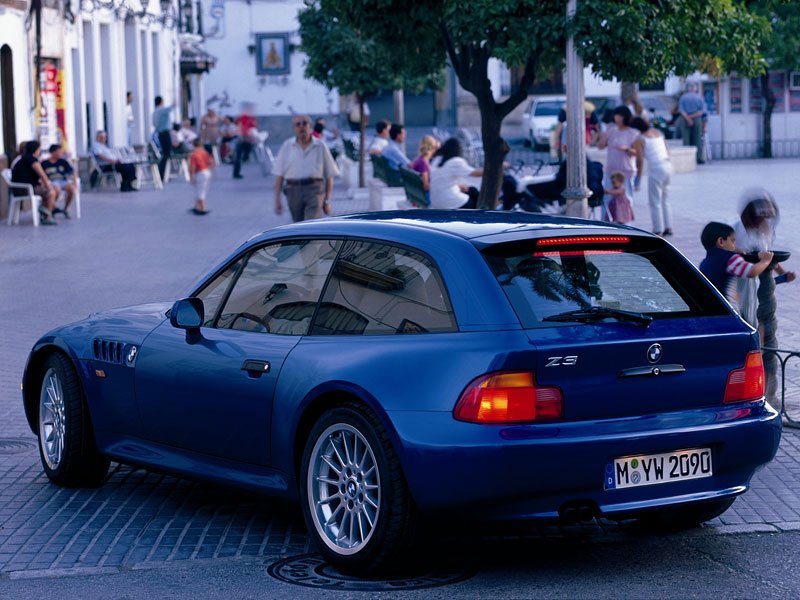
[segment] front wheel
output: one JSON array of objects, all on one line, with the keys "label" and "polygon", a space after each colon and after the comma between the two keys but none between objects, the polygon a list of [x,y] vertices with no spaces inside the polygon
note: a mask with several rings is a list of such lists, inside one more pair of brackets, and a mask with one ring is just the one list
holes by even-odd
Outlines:
[{"label": "front wheel", "polygon": [[327,561],[342,570],[363,573],[379,570],[411,545],[414,533],[415,511],[397,457],[384,427],[371,411],[355,403],[349,403],[325,412],[311,430],[304,449],[300,477],[300,490],[303,514],[309,533]]},{"label": "front wheel", "polygon": [[108,470],[110,461],[99,454],[96,449],[88,411],[75,368],[66,356],[57,353],[49,356],[44,363],[38,408],[38,433],[41,462],[48,478],[56,484],[67,487],[95,486],[102,482]]}]

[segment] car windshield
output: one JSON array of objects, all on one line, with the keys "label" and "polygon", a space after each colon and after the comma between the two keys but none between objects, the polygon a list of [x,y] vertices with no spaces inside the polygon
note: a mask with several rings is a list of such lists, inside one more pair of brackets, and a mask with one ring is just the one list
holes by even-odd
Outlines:
[{"label": "car windshield", "polygon": [[564,105],[564,103],[560,101],[545,101],[535,103],[534,116],[557,116]]},{"label": "car windshield", "polygon": [[560,323],[593,323],[606,320],[637,322],[646,325],[653,319],[730,314],[727,308],[682,256],[662,242],[645,238],[638,240],[622,236],[585,236],[581,238],[557,238],[508,243],[490,247],[482,252],[524,327],[550,326]]}]

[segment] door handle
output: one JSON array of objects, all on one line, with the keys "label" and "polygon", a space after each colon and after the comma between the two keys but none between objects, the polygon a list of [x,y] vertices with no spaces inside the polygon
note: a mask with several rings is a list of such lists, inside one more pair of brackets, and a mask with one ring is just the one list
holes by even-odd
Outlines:
[{"label": "door handle", "polygon": [[249,359],[244,361],[241,370],[248,372],[249,376],[256,378],[260,377],[262,374],[270,372],[270,364],[268,361],[256,360],[251,360]]}]

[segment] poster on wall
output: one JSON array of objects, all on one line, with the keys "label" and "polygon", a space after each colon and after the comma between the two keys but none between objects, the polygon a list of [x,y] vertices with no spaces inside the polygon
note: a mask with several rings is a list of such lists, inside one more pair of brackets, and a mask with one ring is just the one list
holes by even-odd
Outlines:
[{"label": "poster on wall", "polygon": [[255,36],[256,46],[256,58],[257,74],[262,75],[284,75],[290,73],[290,62],[289,33],[262,33]]},{"label": "poster on wall", "polygon": [[743,94],[742,77],[731,77],[729,86],[730,92],[730,113],[742,113],[743,107],[742,105],[743,101]]},{"label": "poster on wall", "polygon": [[705,104],[707,114],[718,114],[717,97],[717,81],[707,81],[702,83],[702,94]]},{"label": "poster on wall", "polygon": [[780,113],[785,112],[785,72],[781,71],[769,73],[769,87],[775,98],[774,113]]},{"label": "poster on wall", "polygon": [[750,79],[750,90],[749,113],[762,113],[762,105],[761,82],[759,78]]},{"label": "poster on wall", "polygon": [[45,60],[42,66],[40,78],[39,93],[37,100],[36,121],[37,136],[43,148],[46,148],[53,144],[59,144],[64,145],[66,141],[65,128],[65,120],[64,77],[63,71],[59,69],[55,60]]},{"label": "poster on wall", "polygon": [[[786,108],[785,99],[785,71],[769,72],[768,85],[775,99],[773,113],[780,113],[785,112]],[[761,78],[754,78],[750,80],[750,113],[762,113],[762,99]]]},{"label": "poster on wall", "polygon": [[800,112],[800,90],[790,90],[789,95],[789,108],[790,112]]}]

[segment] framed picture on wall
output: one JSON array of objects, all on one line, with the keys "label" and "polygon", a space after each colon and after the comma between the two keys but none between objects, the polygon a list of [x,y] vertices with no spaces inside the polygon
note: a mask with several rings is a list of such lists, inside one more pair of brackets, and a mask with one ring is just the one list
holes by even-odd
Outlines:
[{"label": "framed picture on wall", "polygon": [[290,73],[290,58],[289,37],[289,33],[260,33],[255,35],[256,49],[256,71],[258,75],[282,75]]}]

